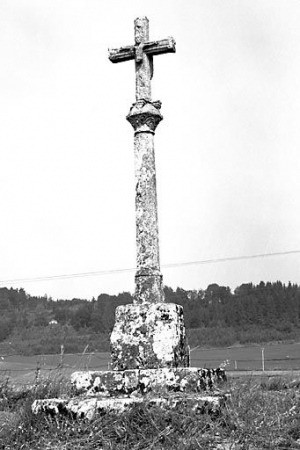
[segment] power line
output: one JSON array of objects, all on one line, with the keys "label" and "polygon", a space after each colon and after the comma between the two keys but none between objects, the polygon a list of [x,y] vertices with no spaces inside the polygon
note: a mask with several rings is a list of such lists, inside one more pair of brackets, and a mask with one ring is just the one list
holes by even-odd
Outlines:
[{"label": "power line", "polygon": [[[92,271],[88,272],[67,274],[47,276],[24,278],[9,279],[5,280],[0,280],[1,285],[9,283],[20,283],[35,282],[53,280],[59,280],[75,278],[80,278],[94,276],[113,275],[123,273],[136,271],[136,268],[125,268],[121,269],[116,269],[96,271]],[[300,250],[293,250],[289,251],[277,252],[270,253],[266,253],[251,255],[246,255],[230,257],[202,260],[164,264],[161,266],[165,269],[195,265],[201,265],[217,263],[228,262],[261,258],[281,256],[295,254],[299,254]]]},{"label": "power line", "polygon": [[124,269],[115,269],[109,270],[95,271],[79,273],[68,274],[58,275],[46,276],[26,278],[11,279],[5,280],[0,280],[0,284],[6,283],[25,282],[34,282],[51,280],[60,279],[66,279],[84,277],[91,276],[95,276],[115,274],[120,273],[131,272],[137,270],[134,268],[126,268]]},{"label": "power line", "polygon": [[169,264],[163,265],[162,267],[166,268],[170,268],[180,266],[197,265],[202,264],[206,264],[224,262],[243,260],[267,257],[279,256],[291,254],[299,254],[300,250],[293,250],[291,251],[277,252],[260,254],[252,255],[247,255],[232,257],[227,257],[215,259],[205,260],[199,261],[185,262]]}]

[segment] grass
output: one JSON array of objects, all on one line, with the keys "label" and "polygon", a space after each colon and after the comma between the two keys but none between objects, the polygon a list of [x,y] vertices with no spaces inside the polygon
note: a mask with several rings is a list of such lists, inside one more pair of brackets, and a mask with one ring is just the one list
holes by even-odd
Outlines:
[{"label": "grass", "polygon": [[53,417],[42,415],[36,416],[31,413],[31,405],[35,398],[47,398],[71,395],[70,385],[62,372],[58,371],[47,379],[37,380],[31,389],[27,388],[15,390],[5,378],[0,385],[0,449],[11,450],[90,450],[94,449],[113,450],[179,450],[214,449],[223,450],[300,449],[300,380],[289,378],[251,378],[231,379],[223,387],[230,395],[227,405],[217,418],[205,413],[201,414],[184,406],[177,410],[162,410],[158,407],[150,407],[146,402],[121,415],[111,413],[97,416],[94,420],[77,420],[71,417]]}]

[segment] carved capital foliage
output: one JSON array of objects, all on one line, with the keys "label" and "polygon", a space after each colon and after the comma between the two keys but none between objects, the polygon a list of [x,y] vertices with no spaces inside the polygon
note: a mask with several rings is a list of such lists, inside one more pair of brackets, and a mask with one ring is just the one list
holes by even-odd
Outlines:
[{"label": "carved capital foliage", "polygon": [[162,119],[160,116],[147,113],[141,113],[128,117],[127,118],[127,119],[131,124],[136,132],[140,132],[145,131],[152,132],[154,133],[157,126]]},{"label": "carved capital foliage", "polygon": [[149,132],[154,133],[156,128],[159,123],[163,118],[159,110],[161,105],[160,101],[152,102],[142,99],[133,104],[131,108],[129,113],[126,118],[131,124],[136,132]]}]

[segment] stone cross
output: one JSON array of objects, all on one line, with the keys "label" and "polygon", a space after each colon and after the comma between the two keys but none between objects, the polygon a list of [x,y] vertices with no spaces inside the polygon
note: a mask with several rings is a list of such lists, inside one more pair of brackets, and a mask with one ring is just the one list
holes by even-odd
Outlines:
[{"label": "stone cross", "polygon": [[135,290],[134,303],[155,303],[164,302],[163,284],[160,269],[158,224],[157,211],[156,177],[154,145],[154,135],[156,127],[163,118],[160,112],[161,101],[152,102],[151,95],[151,79],[153,75],[153,55],[175,52],[175,42],[173,37],[158,41],[149,41],[149,22],[146,17],[136,18],[134,23],[135,29],[135,45],[109,50],[109,59],[114,63],[131,60],[135,60],[136,86],[136,101],[132,106],[127,117],[134,129],[135,174],[136,186],[136,195],[135,199],[136,211],[137,270],[135,278],[136,289]]},{"label": "stone cross", "polygon": [[149,20],[145,17],[141,17],[136,19],[134,23],[135,29],[135,45],[123,47],[116,49],[111,49],[109,52],[109,59],[114,63],[116,63],[135,59],[136,79],[136,99],[137,101],[142,99],[151,101],[151,81],[153,74],[153,55],[157,55],[166,53],[175,52],[175,42],[173,38],[168,38],[163,40],[149,42]]}]

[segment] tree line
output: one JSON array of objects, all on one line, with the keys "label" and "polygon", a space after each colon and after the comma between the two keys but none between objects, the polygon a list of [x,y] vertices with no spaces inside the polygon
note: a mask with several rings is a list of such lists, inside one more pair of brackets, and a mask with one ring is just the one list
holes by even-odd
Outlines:
[{"label": "tree line", "polygon": [[[204,290],[185,290],[181,288],[173,289],[165,285],[164,289],[166,301],[183,305],[185,322],[191,345],[230,345],[237,343],[263,342],[273,340],[295,339],[300,337],[300,287],[296,284],[284,284],[278,281],[274,283],[261,281],[257,286],[251,283],[241,285],[232,292],[229,287],[212,284]],[[88,344],[90,350],[109,350],[109,334],[113,328],[115,310],[117,306],[133,302],[133,297],[128,291],[115,295],[102,294],[90,300],[75,298],[71,300],[62,299],[55,301],[46,296],[40,297],[28,295],[24,289],[0,288],[0,354],[2,348],[13,348],[15,352],[26,353],[58,353],[62,344],[67,352],[81,352]]]}]

